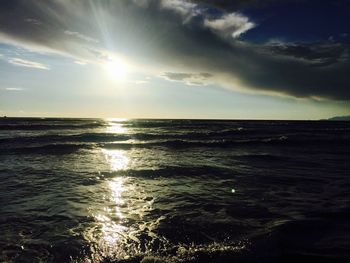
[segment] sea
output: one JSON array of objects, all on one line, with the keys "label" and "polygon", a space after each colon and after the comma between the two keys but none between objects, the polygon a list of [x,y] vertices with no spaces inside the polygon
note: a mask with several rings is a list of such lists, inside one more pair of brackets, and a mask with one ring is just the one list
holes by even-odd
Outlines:
[{"label": "sea", "polygon": [[350,262],[350,122],[322,121],[291,121],[128,119],[1,118],[0,123],[0,262],[109,262],[138,263],[161,262],[178,263],[285,262]]}]

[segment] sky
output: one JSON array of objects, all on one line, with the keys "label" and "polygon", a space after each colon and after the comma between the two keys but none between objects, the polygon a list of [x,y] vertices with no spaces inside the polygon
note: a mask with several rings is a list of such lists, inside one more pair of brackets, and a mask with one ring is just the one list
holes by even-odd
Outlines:
[{"label": "sky", "polygon": [[45,1],[29,0],[0,0],[0,116],[133,118],[190,118],[223,119],[321,119],[337,116],[350,115],[350,0],[236,0],[49,0]]}]

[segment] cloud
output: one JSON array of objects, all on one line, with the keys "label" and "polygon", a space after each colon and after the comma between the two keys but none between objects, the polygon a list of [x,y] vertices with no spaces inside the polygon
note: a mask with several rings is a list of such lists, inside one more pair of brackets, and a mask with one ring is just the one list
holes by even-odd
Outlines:
[{"label": "cloud", "polygon": [[350,46],[338,43],[289,43],[285,43],[281,42],[279,43],[272,43],[266,47],[271,53],[276,54],[283,55],[287,57],[293,57],[315,66],[328,66],[342,61],[345,62],[347,58],[347,51]]},{"label": "cloud", "polygon": [[164,9],[173,11],[179,14],[184,18],[184,22],[187,23],[193,18],[202,16],[203,26],[208,28],[212,30],[216,33],[222,36],[226,36],[230,35],[234,38],[238,37],[243,33],[255,27],[256,26],[253,22],[249,21],[249,18],[239,13],[221,13],[214,18],[213,19],[212,15],[199,5],[194,3],[182,0],[160,0],[160,7]]},{"label": "cloud", "polygon": [[196,11],[197,5],[190,2],[185,1],[181,0],[161,0],[160,2],[160,6],[164,9],[172,10],[180,14],[185,17],[191,17],[198,13],[197,9]]},{"label": "cloud", "polygon": [[149,83],[147,80],[133,80],[129,81],[129,83],[136,84],[137,85],[141,85]]},{"label": "cloud", "polygon": [[[113,56],[119,56],[126,58],[128,62],[147,75],[157,76],[161,75],[169,80],[176,80],[189,84],[214,83],[228,89],[309,98],[319,97],[337,100],[350,100],[348,71],[350,67],[349,56],[349,44],[327,41],[323,42],[275,43],[269,42],[261,44],[251,43],[238,37],[253,27],[259,31],[259,26],[248,16],[238,12],[235,8],[244,5],[244,1],[206,1],[154,0],[132,1],[128,0],[110,1],[97,0],[93,1],[78,0],[72,1],[58,1],[10,0],[0,6],[0,41],[17,45],[40,52],[53,52],[70,57],[75,61],[83,61],[89,63],[100,63]],[[18,65],[48,67],[39,63],[30,61],[17,60],[11,61]],[[29,18],[41,21],[40,25],[26,21]],[[218,10],[207,5],[219,5],[224,9]],[[200,76],[198,72],[207,72],[211,77]],[[252,5],[259,4],[263,1],[247,1]],[[88,35],[99,41],[88,41]]]},{"label": "cloud", "polygon": [[68,35],[73,36],[85,41],[89,42],[93,42],[97,43],[99,42],[98,40],[87,36],[78,32],[68,31],[70,30],[65,30],[64,33]]},{"label": "cloud", "polygon": [[9,91],[23,91],[24,89],[20,87],[7,87],[9,88],[4,88],[4,90]]},{"label": "cloud", "polygon": [[38,26],[42,25],[42,22],[36,19],[30,18],[26,18],[24,21],[32,24]]},{"label": "cloud", "polygon": [[209,73],[188,73],[170,72],[166,72],[161,76],[164,78],[171,81],[179,81],[184,82],[188,85],[206,85],[209,83],[207,82],[213,75]]},{"label": "cloud", "polygon": [[235,1],[229,0],[194,0],[192,1],[198,4],[202,4],[213,7],[219,8],[225,10],[231,11],[234,10],[238,10],[242,8],[251,7],[263,7],[270,4],[275,2],[279,3],[283,1],[284,2],[298,2],[307,1],[305,0],[233,0]]},{"label": "cloud", "polygon": [[19,58],[12,58],[8,60],[9,63],[14,65],[17,66],[32,68],[47,70],[51,69],[47,66],[38,62],[37,62],[26,60]]},{"label": "cloud", "polygon": [[76,60],[75,59],[74,63],[80,65],[82,65],[83,66],[87,64],[87,62],[86,61]]},{"label": "cloud", "polygon": [[211,19],[205,18],[204,23],[205,26],[216,32],[225,36],[230,35],[234,38],[238,37],[245,32],[255,27],[255,25],[252,21],[251,23],[248,18],[238,13],[232,13],[224,15],[222,17],[215,19]]}]

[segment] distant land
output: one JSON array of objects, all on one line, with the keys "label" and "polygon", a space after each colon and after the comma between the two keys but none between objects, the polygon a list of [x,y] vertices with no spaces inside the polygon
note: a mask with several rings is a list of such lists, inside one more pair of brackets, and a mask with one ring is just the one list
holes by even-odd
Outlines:
[{"label": "distant land", "polygon": [[335,116],[337,117],[333,117],[326,120],[333,121],[350,121],[350,116]]}]

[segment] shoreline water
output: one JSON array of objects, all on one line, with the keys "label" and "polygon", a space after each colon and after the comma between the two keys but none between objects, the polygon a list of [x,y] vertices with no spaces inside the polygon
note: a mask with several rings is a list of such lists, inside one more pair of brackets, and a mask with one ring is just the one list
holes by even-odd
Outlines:
[{"label": "shoreline water", "polygon": [[347,224],[350,195],[348,189],[350,182],[348,175],[350,128],[350,122],[280,121],[141,120],[65,119],[8,119],[0,121],[0,232],[0,261],[28,262],[148,262],[157,259],[167,262],[293,262],[297,260],[308,260],[322,262],[347,262],[350,258],[350,229]]}]

